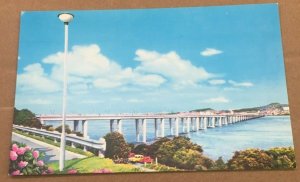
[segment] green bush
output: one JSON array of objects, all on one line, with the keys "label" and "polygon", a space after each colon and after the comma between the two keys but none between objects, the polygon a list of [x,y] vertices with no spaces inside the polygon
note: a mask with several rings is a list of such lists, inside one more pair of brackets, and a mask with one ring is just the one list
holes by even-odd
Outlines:
[{"label": "green bush", "polygon": [[266,151],[267,154],[272,157],[272,168],[275,169],[285,169],[296,168],[296,164],[295,155],[294,149],[291,147],[275,147],[277,148],[272,148]]},{"label": "green bush", "polygon": [[143,144],[139,144],[141,145],[137,145],[132,151],[133,153],[138,154],[144,155],[148,155],[149,145]]},{"label": "green bush", "polygon": [[55,131],[55,128],[54,127],[50,127],[46,130],[49,131],[53,131],[51,132]]},{"label": "green bush", "polygon": [[[72,131],[71,130],[69,126],[70,125],[65,125],[65,131],[67,134],[71,134]],[[55,127],[55,131],[57,131],[61,133],[62,131],[62,125],[58,126],[56,129]]]},{"label": "green bush", "polygon": [[106,146],[105,157],[112,159],[124,158],[128,158],[128,155],[130,151],[130,147],[129,146],[126,142],[123,136],[123,135],[118,132],[111,132],[113,133],[108,133],[108,134],[104,136],[104,138],[106,142]]},{"label": "green bush", "polygon": [[42,126],[41,122],[36,118],[35,114],[30,111],[31,110],[25,109],[19,110],[15,108],[14,109],[14,119],[13,123],[17,125],[21,125],[31,127],[40,129]]}]

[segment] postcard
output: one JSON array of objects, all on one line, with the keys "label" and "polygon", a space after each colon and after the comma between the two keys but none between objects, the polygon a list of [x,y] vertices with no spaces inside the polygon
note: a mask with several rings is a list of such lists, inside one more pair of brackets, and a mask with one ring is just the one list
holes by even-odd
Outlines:
[{"label": "postcard", "polygon": [[208,171],[259,170],[294,169],[296,165],[287,92],[278,8],[278,4],[251,4],[224,6],[172,8],[117,10],[51,11],[25,11],[21,13],[17,78],[14,117],[9,159],[10,163],[8,174],[12,176],[27,175],[37,175],[99,173],[112,173]]}]

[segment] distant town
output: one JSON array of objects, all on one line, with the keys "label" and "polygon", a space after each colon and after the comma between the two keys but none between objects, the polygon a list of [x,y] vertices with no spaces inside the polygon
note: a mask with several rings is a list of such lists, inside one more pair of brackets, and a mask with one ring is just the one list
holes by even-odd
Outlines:
[{"label": "distant town", "polygon": [[272,103],[269,104],[264,106],[256,107],[246,108],[231,110],[215,110],[211,108],[198,109],[190,111],[191,112],[198,112],[208,114],[221,114],[228,113],[226,114],[241,113],[256,114],[260,114],[270,116],[291,115],[290,114],[290,112],[288,104]]}]

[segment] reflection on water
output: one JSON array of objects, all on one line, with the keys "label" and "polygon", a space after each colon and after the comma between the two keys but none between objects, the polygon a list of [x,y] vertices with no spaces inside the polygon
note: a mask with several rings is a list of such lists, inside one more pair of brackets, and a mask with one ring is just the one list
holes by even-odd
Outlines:
[{"label": "reflection on water", "polygon": [[[204,130],[200,130],[197,132],[192,132],[186,135],[194,142],[202,146],[204,150],[204,154],[213,159],[217,159],[220,155],[226,160],[230,159],[236,150],[242,150],[248,148],[258,148],[265,149],[278,146],[293,146],[290,118],[289,116],[271,116],[245,121],[243,122],[216,128]],[[109,121],[102,121],[89,121],[88,126],[88,134],[90,138],[97,140],[102,137],[110,131],[109,125]],[[135,142],[135,124],[134,120],[125,120],[123,123],[123,131],[125,138],[128,142]],[[147,140],[153,140],[154,136],[154,120],[147,120]],[[165,135],[170,135],[169,123],[166,119],[165,124]],[[47,124],[52,124],[56,127],[60,122],[47,122]],[[72,122],[67,122],[72,129],[73,125]],[[182,131],[181,125],[179,125],[179,131]]]}]

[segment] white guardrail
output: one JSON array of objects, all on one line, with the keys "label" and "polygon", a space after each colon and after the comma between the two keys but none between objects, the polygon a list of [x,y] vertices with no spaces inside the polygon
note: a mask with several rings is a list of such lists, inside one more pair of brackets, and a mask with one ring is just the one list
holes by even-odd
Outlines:
[{"label": "white guardrail", "polygon": [[[76,148],[74,144],[78,144],[83,146],[85,152],[88,149],[86,148],[95,149],[98,151],[98,155],[99,157],[103,157],[103,155],[106,149],[106,143],[104,138],[100,138],[99,141],[85,138],[77,136],[74,134],[66,134],[66,141],[67,141],[71,142],[71,146],[75,148]],[[40,135],[45,137],[49,137],[54,139],[54,141],[60,140],[62,134],[56,131],[48,131],[44,129],[40,129],[28,127],[17,125],[13,125],[13,128],[19,130],[35,134]]]}]

